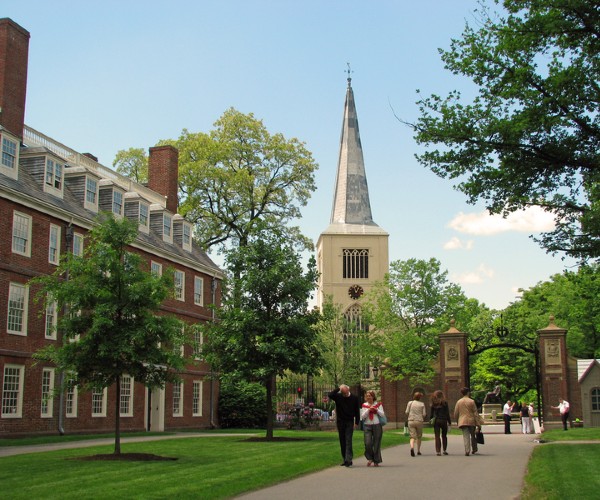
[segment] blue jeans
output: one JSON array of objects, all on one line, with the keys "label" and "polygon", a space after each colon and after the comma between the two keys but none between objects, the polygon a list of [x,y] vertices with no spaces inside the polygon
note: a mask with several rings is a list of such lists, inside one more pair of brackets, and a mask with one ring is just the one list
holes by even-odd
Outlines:
[{"label": "blue jeans", "polygon": [[337,419],[337,426],[342,456],[344,461],[348,463],[352,461],[353,455],[352,441],[354,428],[354,420],[343,420]]}]

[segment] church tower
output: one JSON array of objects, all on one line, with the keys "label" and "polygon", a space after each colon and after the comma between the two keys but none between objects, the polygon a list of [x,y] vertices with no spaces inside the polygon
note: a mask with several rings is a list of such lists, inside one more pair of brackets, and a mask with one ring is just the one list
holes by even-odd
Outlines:
[{"label": "church tower", "polygon": [[334,197],[330,223],[326,230],[322,232],[317,242],[317,264],[320,275],[317,304],[321,311],[328,296],[333,297],[333,303],[341,305],[346,316],[350,319],[360,322],[361,299],[374,283],[383,279],[388,270],[389,261],[388,250],[388,234],[373,221],[353,91],[350,76],[347,86]]}]

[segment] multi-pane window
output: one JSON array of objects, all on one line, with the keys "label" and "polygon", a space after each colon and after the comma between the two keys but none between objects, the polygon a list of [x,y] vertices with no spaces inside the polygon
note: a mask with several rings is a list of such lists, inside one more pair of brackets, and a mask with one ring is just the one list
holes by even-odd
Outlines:
[{"label": "multi-pane window", "polygon": [[600,388],[593,388],[591,391],[591,410],[594,411],[600,411]]},{"label": "multi-pane window", "polygon": [[151,273],[155,276],[161,276],[162,274],[162,265],[159,263],[152,261],[151,264]]},{"label": "multi-pane window", "polygon": [[149,208],[147,204],[141,203],[140,202],[139,207],[139,225],[144,227],[148,227]]},{"label": "multi-pane window", "polygon": [[184,272],[176,270],[174,273],[175,297],[177,300],[184,301],[185,299],[184,291],[185,281],[185,276]]},{"label": "multi-pane window", "polygon": [[202,416],[202,401],[203,385],[202,381],[194,381],[193,384],[192,412],[193,416]]},{"label": "multi-pane window", "polygon": [[65,392],[65,413],[66,417],[73,418],[77,417],[77,412],[78,390],[75,380],[71,378],[68,380],[67,385]]},{"label": "multi-pane window", "polygon": [[53,413],[53,396],[52,392],[54,388],[54,374],[55,370],[52,368],[44,368],[42,372],[41,402],[41,417],[52,417]]},{"label": "multi-pane window", "polygon": [[53,264],[58,265],[59,261],[60,251],[60,241],[61,227],[51,224],[49,232],[49,250],[48,257],[49,263]]},{"label": "multi-pane window", "polygon": [[31,217],[18,212],[14,212],[13,217],[12,244],[12,252],[20,254],[29,257],[31,256],[31,238],[32,222]]},{"label": "multi-pane window", "polygon": [[183,416],[183,382],[173,382],[173,416]]},{"label": "multi-pane window", "polygon": [[96,207],[98,199],[98,184],[96,180],[90,177],[86,177],[85,203],[88,206]]},{"label": "multi-pane window", "polygon": [[191,248],[191,227],[188,223],[183,223],[182,228],[182,243],[185,249],[186,248]]},{"label": "multi-pane window", "polygon": [[203,290],[204,282],[203,278],[196,276],[194,279],[194,304],[202,306],[203,304]]},{"label": "multi-pane window", "polygon": [[360,368],[365,378],[370,378],[370,368],[367,362],[361,360],[357,350],[359,339],[359,335],[369,331],[369,324],[363,319],[362,311],[359,305],[353,304],[344,314],[345,323],[344,328],[344,354],[347,361]]},{"label": "multi-pane window", "polygon": [[83,257],[84,249],[84,238],[82,234],[78,233],[74,233],[73,238],[73,255],[80,257]]},{"label": "multi-pane window", "polygon": [[2,165],[9,168],[14,169],[16,165],[17,143],[3,136],[2,141],[2,152],[1,161]]},{"label": "multi-pane window", "polygon": [[47,299],[45,322],[45,339],[56,339],[56,328],[58,315],[57,312],[57,302],[51,300],[49,296]]},{"label": "multi-pane window", "polygon": [[123,375],[121,378],[120,389],[121,387],[120,402],[120,416],[124,417],[127,416],[133,416],[133,392],[134,382],[132,377],[128,375]]},{"label": "multi-pane window", "polygon": [[107,388],[99,389],[92,389],[92,417],[102,417],[106,416]]},{"label": "multi-pane window", "polygon": [[45,181],[46,185],[55,189],[60,190],[62,189],[63,175],[63,166],[62,164],[51,159],[47,157],[46,162],[46,168]]},{"label": "multi-pane window", "polygon": [[8,364],[4,366],[4,372],[2,394],[2,417],[7,418],[20,418],[22,415],[22,408],[24,373],[24,366],[20,365],[12,365]]},{"label": "multi-pane window", "polygon": [[172,234],[172,220],[171,216],[167,214],[163,214],[163,233],[164,237],[169,238],[171,238]]},{"label": "multi-pane window", "polygon": [[9,288],[7,319],[7,329],[8,333],[23,335],[27,334],[28,291],[28,286],[16,283],[10,283]]},{"label": "multi-pane window", "polygon": [[355,279],[358,278],[368,278],[368,265],[369,249],[343,249],[343,278]]},{"label": "multi-pane window", "polygon": [[115,215],[117,215],[121,216],[123,213],[123,195],[120,191],[114,190],[113,191],[113,199],[112,210]]},{"label": "multi-pane window", "polygon": [[203,334],[202,330],[196,328],[195,330],[194,328],[194,343],[193,350],[194,356],[197,360],[201,359],[201,354],[203,342]]}]

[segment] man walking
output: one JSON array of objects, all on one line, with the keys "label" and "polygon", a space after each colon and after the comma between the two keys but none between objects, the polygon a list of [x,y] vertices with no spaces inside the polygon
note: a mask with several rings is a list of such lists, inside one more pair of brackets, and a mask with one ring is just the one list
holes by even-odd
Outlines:
[{"label": "man walking", "polygon": [[461,389],[462,398],[456,403],[454,411],[454,416],[459,428],[462,429],[465,452],[465,456],[469,456],[472,451],[473,455],[477,453],[478,449],[475,433],[477,427],[479,427],[479,415],[475,401],[469,397],[470,393],[470,389],[465,387]]},{"label": "man walking", "polygon": [[503,416],[504,420],[505,428],[504,434],[511,434],[511,416],[515,403],[510,404],[512,403],[509,399],[505,405],[504,404],[503,411]]},{"label": "man walking", "polygon": [[551,406],[551,408],[559,410],[561,418],[563,425],[564,431],[568,430],[567,422],[568,424],[570,409],[570,405],[567,401],[562,398],[559,398],[559,406]]},{"label": "man walking", "polygon": [[358,397],[350,393],[350,389],[347,385],[343,384],[336,389],[328,394],[329,399],[335,402],[336,406],[336,421],[343,460],[341,466],[352,467],[353,452],[352,445],[354,426],[358,426],[360,421],[360,405]]}]

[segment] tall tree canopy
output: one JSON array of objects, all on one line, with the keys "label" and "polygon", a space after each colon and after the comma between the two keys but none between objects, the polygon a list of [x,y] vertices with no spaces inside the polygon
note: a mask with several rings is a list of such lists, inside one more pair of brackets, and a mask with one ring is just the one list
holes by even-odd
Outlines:
[{"label": "tall tree canopy", "polygon": [[118,151],[113,162],[113,167],[115,167],[117,172],[130,178],[139,183],[144,183],[148,182],[148,156],[143,148],[128,148],[130,149]]},{"label": "tall tree canopy", "polygon": [[227,287],[223,306],[218,315],[218,321],[207,326],[203,355],[218,370],[246,380],[259,381],[265,385],[267,392],[267,439],[273,438],[273,418],[272,399],[274,378],[288,372],[313,374],[321,363],[317,332],[314,326],[314,314],[308,311],[308,302],[316,286],[317,275],[314,257],[310,260],[307,271],[303,270],[300,258],[288,240],[275,233],[266,232],[249,238],[247,245],[232,249],[227,256],[228,268],[232,275]]},{"label": "tall tree canopy", "polygon": [[106,220],[89,233],[83,258],[70,254],[60,263],[54,274],[37,278],[32,282],[42,287],[37,297],[47,303],[55,303],[59,309],[66,312],[58,318],[57,327],[63,341],[39,351],[35,356],[39,359],[53,362],[61,372],[68,373],[73,382],[83,389],[108,387],[115,384],[115,454],[120,454],[119,405],[120,378],[125,374],[150,387],[163,386],[165,382],[176,380],[184,362],[177,347],[184,342],[183,325],[176,317],[158,314],[161,303],[173,293],[173,274],[167,270],[159,277],[151,274],[146,263],[139,254],[129,252],[130,246],[137,234],[137,224],[126,219],[118,220],[108,214]]},{"label": "tall tree canopy", "polygon": [[290,240],[299,243],[304,247],[311,248],[313,244],[301,234],[299,228],[288,224],[300,216],[300,207],[305,205],[315,188],[314,175],[317,165],[312,156],[303,143],[294,138],[286,139],[281,133],[271,134],[261,121],[252,114],[244,114],[230,107],[215,123],[215,128],[208,133],[194,133],[184,130],[177,141],[161,141],[176,147],[179,151],[179,163],[180,212],[196,226],[196,236],[200,244],[206,248],[245,245],[253,233],[260,227],[283,227]]},{"label": "tall tree canopy", "polygon": [[440,50],[446,69],[472,80],[479,92],[469,103],[455,90],[446,97],[433,95],[419,101],[421,116],[412,126],[418,143],[426,146],[426,152],[418,156],[419,161],[442,177],[457,181],[456,187],[467,195],[469,202],[483,201],[491,213],[505,214],[534,205],[554,213],[556,224],[554,231],[542,234],[538,241],[548,252],[559,252],[583,260],[600,258],[600,8],[596,0],[495,0],[505,8],[501,15],[493,14],[485,7],[480,10],[476,28],[467,24],[461,38],[452,40],[450,50]]}]

